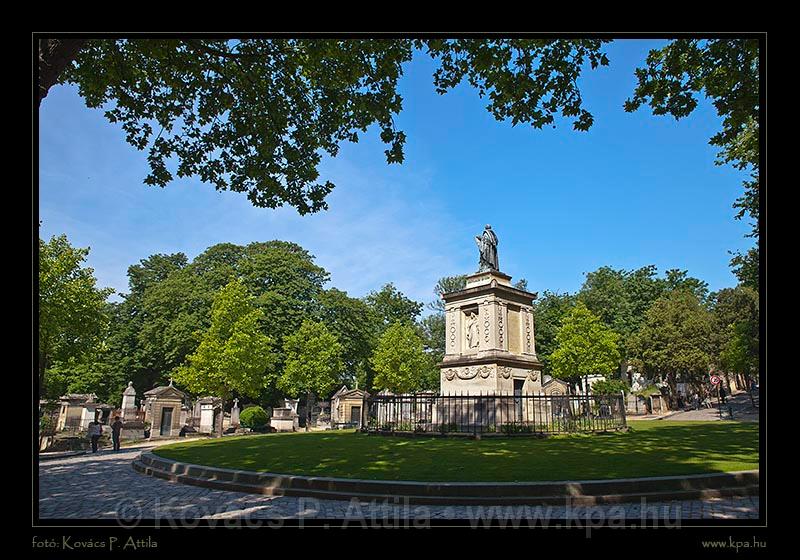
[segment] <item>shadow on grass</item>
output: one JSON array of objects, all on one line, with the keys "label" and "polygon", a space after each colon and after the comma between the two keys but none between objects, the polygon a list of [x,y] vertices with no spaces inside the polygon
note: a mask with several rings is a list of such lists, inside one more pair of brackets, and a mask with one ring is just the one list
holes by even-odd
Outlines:
[{"label": "shadow on grass", "polygon": [[469,440],[425,437],[409,438],[389,437],[348,432],[330,432],[302,434],[278,434],[177,444],[155,449],[156,454],[180,461],[230,468],[303,475],[395,480],[444,481],[520,481],[598,479],[709,473],[758,468],[758,426],[750,423],[704,422],[651,422],[636,422],[628,433],[592,434],[553,437],[545,439],[526,438]]}]

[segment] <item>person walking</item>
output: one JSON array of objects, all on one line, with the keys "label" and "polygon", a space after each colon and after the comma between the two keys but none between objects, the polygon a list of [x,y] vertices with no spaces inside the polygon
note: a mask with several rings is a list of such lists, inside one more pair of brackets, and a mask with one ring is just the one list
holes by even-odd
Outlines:
[{"label": "person walking", "polygon": [[726,404],[726,392],[723,386],[720,383],[719,388],[719,397],[722,404]]},{"label": "person walking", "polygon": [[120,450],[120,437],[123,424],[119,416],[116,416],[114,421],[111,426],[112,430],[112,435],[113,449],[115,452]]},{"label": "person walking", "polygon": [[88,428],[88,435],[90,439],[92,448],[92,453],[96,453],[98,450],[98,442],[102,434],[102,425],[98,422],[96,416],[93,421],[89,423]]}]

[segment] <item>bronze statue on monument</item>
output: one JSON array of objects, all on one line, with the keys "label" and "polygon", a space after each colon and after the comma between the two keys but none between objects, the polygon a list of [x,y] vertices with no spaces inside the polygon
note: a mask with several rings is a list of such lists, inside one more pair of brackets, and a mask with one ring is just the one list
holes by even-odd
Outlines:
[{"label": "bronze statue on monument", "polygon": [[481,236],[476,236],[475,240],[479,250],[479,272],[492,271],[490,270],[499,271],[499,265],[497,249],[498,244],[498,240],[497,236],[490,225],[486,225],[484,230]]}]

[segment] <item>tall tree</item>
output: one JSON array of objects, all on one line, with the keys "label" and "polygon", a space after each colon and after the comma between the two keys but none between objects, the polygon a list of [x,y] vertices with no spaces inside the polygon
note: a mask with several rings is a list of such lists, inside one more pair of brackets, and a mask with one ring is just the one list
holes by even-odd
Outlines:
[{"label": "tall tree", "polygon": [[550,357],[557,347],[556,335],[561,326],[563,317],[572,309],[576,300],[575,296],[567,293],[561,294],[545,290],[539,298],[534,301],[534,320],[535,340],[537,355],[547,370],[551,369]]},{"label": "tall tree", "polygon": [[563,379],[574,379],[594,374],[607,375],[614,371],[619,364],[620,356],[617,344],[619,337],[614,331],[604,325],[600,318],[593,314],[580,300],[565,316],[556,336],[557,347],[550,356],[553,375]]},{"label": "tall tree", "polygon": [[679,375],[684,381],[700,386],[706,376],[713,361],[711,350],[712,346],[712,324],[710,314],[700,301],[695,293],[689,290],[676,290],[665,293],[647,312],[645,323],[634,338],[631,347],[631,354],[645,374],[653,378],[660,377],[668,382],[671,396],[677,395],[677,384]]},{"label": "tall tree", "polygon": [[293,397],[306,393],[306,430],[310,424],[312,399],[314,395],[327,396],[342,382],[344,371],[343,348],[336,335],[331,332],[324,323],[305,320],[297,331],[284,339],[285,368],[278,381],[278,387]]},{"label": "tall tree", "polygon": [[706,300],[708,292],[707,282],[691,277],[686,270],[671,269],[666,271],[663,278],[657,277],[657,269],[653,264],[638,269],[629,271],[603,267],[586,275],[586,280],[577,296],[591,311],[600,317],[606,325],[619,335],[619,347],[621,356],[620,373],[624,378],[627,370],[629,349],[632,339],[644,323],[646,312],[659,297],[668,291],[679,290],[687,290],[693,293],[702,301]]},{"label": "tall tree", "polygon": [[620,375],[626,378],[627,366],[627,350],[631,336],[637,331],[644,319],[644,313],[659,296],[664,288],[664,284],[655,278],[656,268],[652,265],[633,271],[617,270],[610,267],[602,267],[595,271],[586,274],[586,279],[578,295],[579,299],[585,303],[588,309],[601,318],[605,325],[619,335],[620,365]]},{"label": "tall tree", "polygon": [[[219,291],[214,300],[211,312],[211,323],[195,352],[188,357],[186,364],[175,369],[175,380],[195,394],[209,394],[220,398],[223,412],[234,393],[257,398],[261,390],[269,385],[274,359],[272,352],[272,341],[263,333],[259,323],[264,319],[263,313],[255,304],[255,300],[240,281],[232,281]],[[218,435],[222,434],[222,413],[219,414]]]},{"label": "tall tree", "polygon": [[44,395],[46,390],[46,370],[55,363],[79,359],[96,350],[103,337],[108,321],[106,298],[114,292],[111,288],[101,289],[97,287],[93,269],[83,265],[90,250],[71,247],[66,235],[51,238],[48,243],[39,238],[39,272],[38,291],[39,303],[38,366],[38,382],[40,395]]},{"label": "tall tree", "polygon": [[670,269],[665,272],[665,277],[664,282],[666,291],[674,291],[679,290],[688,291],[694,295],[702,304],[707,303],[708,293],[708,285],[705,281],[692,277],[688,276],[688,270]]},{"label": "tall tree", "polygon": [[342,346],[342,356],[345,365],[347,381],[351,382],[357,380],[365,388],[369,386],[374,374],[371,368],[370,359],[377,340],[379,329],[378,321],[373,311],[363,300],[349,297],[346,292],[332,288],[321,292],[319,299],[319,309],[318,314],[320,319],[337,338]]},{"label": "tall tree", "polygon": [[713,330],[712,340],[714,353],[717,357],[717,362],[721,370],[741,375],[744,379],[745,386],[749,386],[749,381],[759,373],[759,295],[757,291],[743,286],[721,290],[712,295],[711,315]]},{"label": "tall tree", "polygon": [[446,276],[439,279],[434,287],[434,293],[436,297],[428,306],[435,312],[444,313],[445,309],[444,302],[442,298],[443,294],[458,291],[465,288],[467,275],[457,275],[455,276]]},{"label": "tall tree", "polygon": [[733,271],[739,282],[739,285],[757,290],[759,289],[759,251],[757,247],[753,247],[744,254],[740,253],[735,253],[730,262]]},{"label": "tall tree", "polygon": [[415,301],[408,298],[391,283],[387,283],[378,291],[374,291],[370,293],[364,298],[366,303],[371,307],[385,329],[386,328],[396,322],[414,323],[421,312],[423,307],[421,303]]},{"label": "tall tree", "polygon": [[398,321],[388,327],[380,337],[372,359],[372,364],[376,372],[374,383],[374,387],[379,390],[387,390],[394,393],[404,393],[430,387],[435,369],[431,356],[425,352],[423,341],[412,325],[402,323]]}]

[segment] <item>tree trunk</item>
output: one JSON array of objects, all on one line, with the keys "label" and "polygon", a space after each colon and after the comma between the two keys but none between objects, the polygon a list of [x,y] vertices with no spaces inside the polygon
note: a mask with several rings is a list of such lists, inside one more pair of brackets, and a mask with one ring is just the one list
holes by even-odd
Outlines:
[{"label": "tree trunk", "polygon": [[310,390],[307,394],[306,411],[306,415],[305,430],[306,432],[310,431],[311,411],[311,399],[312,393]]},{"label": "tree trunk", "polygon": [[224,416],[225,402],[225,398],[221,398],[221,404],[219,416],[219,421],[217,429],[217,433],[218,437],[222,437],[224,430]]},{"label": "tree trunk", "polygon": [[41,399],[45,394],[45,378],[46,362],[44,358],[40,355],[38,377],[39,375],[39,395]]},{"label": "tree trunk", "polygon": [[47,95],[51,87],[57,83],[61,74],[74,59],[87,41],[83,39],[39,39],[39,53],[38,69],[39,77],[38,103],[40,107],[42,101]]}]

